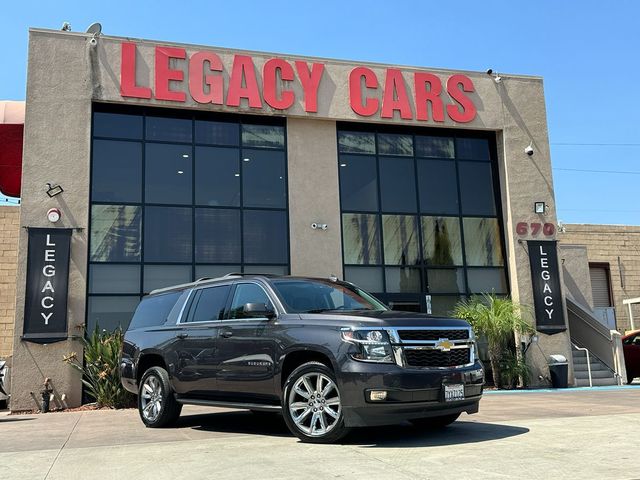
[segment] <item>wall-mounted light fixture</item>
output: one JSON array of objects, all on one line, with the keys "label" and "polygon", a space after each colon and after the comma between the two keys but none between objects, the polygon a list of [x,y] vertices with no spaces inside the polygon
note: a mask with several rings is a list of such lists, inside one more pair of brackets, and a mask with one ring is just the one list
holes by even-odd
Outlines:
[{"label": "wall-mounted light fixture", "polygon": [[545,214],[546,210],[546,206],[545,202],[535,202],[534,209],[534,213],[539,214]]},{"label": "wall-mounted light fixture", "polygon": [[64,192],[63,188],[59,185],[52,185],[51,183],[47,183],[47,190],[46,192],[48,196],[52,198]]}]

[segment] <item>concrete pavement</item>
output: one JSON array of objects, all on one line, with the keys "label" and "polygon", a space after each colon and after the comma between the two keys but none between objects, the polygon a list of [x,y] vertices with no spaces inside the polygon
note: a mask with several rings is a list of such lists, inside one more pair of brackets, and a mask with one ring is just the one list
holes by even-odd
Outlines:
[{"label": "concrete pavement", "polygon": [[366,479],[378,478],[395,479],[435,478],[620,479],[640,478],[640,463],[636,454],[640,428],[640,388],[619,388],[536,393],[488,394],[482,401],[479,415],[462,416],[455,424],[440,432],[421,431],[408,425],[359,429],[339,445],[305,445],[289,434],[281,419],[254,415],[246,412],[185,406],[177,428],[159,430],[145,429],[134,410],[77,412],[40,415],[0,415],[0,479],[170,479],[185,478],[258,479],[331,478]]}]

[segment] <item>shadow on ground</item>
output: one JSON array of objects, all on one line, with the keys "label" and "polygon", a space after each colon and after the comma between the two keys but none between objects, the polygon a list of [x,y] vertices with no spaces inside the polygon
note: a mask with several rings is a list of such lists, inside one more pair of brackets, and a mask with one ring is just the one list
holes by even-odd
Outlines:
[{"label": "shadow on ground", "polygon": [[34,418],[27,417],[25,418],[17,417],[13,416],[15,417],[8,417],[0,418],[0,423],[5,423],[14,422],[25,421],[34,420]]},{"label": "shadow on ground", "polygon": [[[529,428],[488,423],[459,421],[441,430],[432,430],[417,428],[408,423],[390,426],[359,428],[353,430],[342,442],[343,444],[361,446],[368,448],[401,447],[422,447],[472,443],[503,439],[527,433]],[[203,431],[261,435],[281,437],[291,436],[281,416],[276,414],[243,412],[226,412],[185,416],[181,417],[177,425],[178,428],[191,428]]]}]

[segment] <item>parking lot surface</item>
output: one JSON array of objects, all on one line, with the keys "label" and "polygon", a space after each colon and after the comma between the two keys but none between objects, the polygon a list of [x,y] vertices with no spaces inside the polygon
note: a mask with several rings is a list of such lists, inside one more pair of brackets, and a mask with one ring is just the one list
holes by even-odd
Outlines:
[{"label": "parking lot surface", "polygon": [[640,463],[637,456],[640,425],[640,387],[486,394],[481,402],[480,413],[469,416],[463,414],[459,421],[442,431],[419,430],[407,424],[356,430],[339,445],[315,445],[301,443],[288,432],[281,418],[240,411],[194,407],[185,407],[177,428],[157,430],[144,428],[135,410],[109,410],[31,415],[10,415],[0,412],[0,479],[177,479],[181,478],[256,479],[342,478],[349,479],[482,479],[486,478],[567,479],[640,479]]}]

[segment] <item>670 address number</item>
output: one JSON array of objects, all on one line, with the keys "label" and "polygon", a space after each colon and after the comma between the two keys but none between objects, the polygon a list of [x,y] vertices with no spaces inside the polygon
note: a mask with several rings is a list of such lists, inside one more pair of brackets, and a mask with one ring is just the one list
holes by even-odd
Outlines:
[{"label": "670 address number", "polygon": [[536,222],[532,223],[523,222],[519,222],[516,226],[516,233],[520,236],[525,236],[529,234],[533,236],[538,235],[541,231],[544,236],[553,236],[556,231],[556,226],[552,223],[544,223],[544,224]]}]

